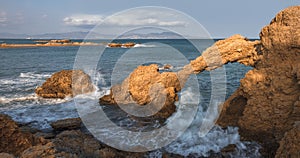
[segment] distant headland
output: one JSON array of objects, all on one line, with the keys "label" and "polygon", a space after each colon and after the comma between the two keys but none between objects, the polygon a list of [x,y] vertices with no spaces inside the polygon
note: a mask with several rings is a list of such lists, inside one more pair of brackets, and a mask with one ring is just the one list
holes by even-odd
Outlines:
[{"label": "distant headland", "polygon": [[36,43],[28,44],[16,44],[18,43],[10,44],[4,43],[0,44],[0,48],[15,48],[34,47],[52,47],[69,46],[105,46],[113,48],[116,48],[120,47],[125,48],[130,48],[135,46],[135,43],[131,42],[123,43],[104,43],[86,42],[74,42],[69,39],[54,39],[52,40],[39,40],[33,41]]}]

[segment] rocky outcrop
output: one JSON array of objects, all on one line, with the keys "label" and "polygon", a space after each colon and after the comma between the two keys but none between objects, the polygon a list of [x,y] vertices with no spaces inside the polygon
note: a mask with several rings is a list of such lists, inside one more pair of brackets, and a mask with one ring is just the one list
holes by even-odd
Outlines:
[{"label": "rocky outcrop", "polygon": [[162,109],[154,116],[159,116],[165,118],[169,117],[176,110],[174,102],[178,100],[177,92],[181,90],[190,74],[195,73],[199,73],[205,70],[213,70],[229,62],[239,62],[248,65],[254,65],[260,58],[260,41],[250,41],[240,35],[235,35],[227,39],[216,42],[213,46],[204,51],[202,55],[193,61],[178,72],[164,72],[160,73],[158,65],[154,64],[147,66],[139,66],[120,84],[112,86],[110,94],[100,98],[100,104],[136,104],[142,106],[150,104],[153,110]]},{"label": "rocky outcrop", "polygon": [[62,44],[67,43],[71,43],[71,40],[67,39],[63,39],[61,40],[51,40],[48,42],[49,44],[52,43],[61,43]]},{"label": "rocky outcrop", "polygon": [[136,44],[132,42],[129,42],[125,43],[108,43],[108,45],[106,46],[113,48],[120,48],[121,47],[126,48],[130,48],[135,46]]},{"label": "rocky outcrop", "polygon": [[119,104],[127,106],[132,105],[143,106],[148,104],[149,110],[158,111],[154,117],[162,118],[166,118],[170,116],[174,112],[176,108],[174,103],[178,98],[176,92],[176,88],[173,86],[179,87],[179,82],[175,73],[168,72],[160,73],[157,65],[153,64],[148,66],[140,66],[132,72],[128,78],[124,80],[122,84],[114,85],[111,89],[111,93],[101,98],[100,99],[100,104]]},{"label": "rocky outcrop", "polygon": [[191,62],[190,64],[194,72],[197,73],[201,72],[205,70],[212,70],[222,66],[230,62],[238,62],[247,66],[254,66],[256,62],[260,60],[261,58],[261,42],[257,40],[255,41],[250,41],[246,38],[238,34],[230,37],[224,40],[220,40],[218,41],[212,46],[208,48],[203,52],[201,56],[192,61]]},{"label": "rocky outcrop", "polygon": [[[254,69],[249,71],[241,81],[240,87],[225,103],[217,124],[224,126],[239,126],[241,137],[247,140],[257,141],[261,143],[263,147],[262,154],[268,157],[274,157],[280,141],[282,140],[281,144],[285,144],[283,138],[286,132],[291,130],[295,122],[300,121],[300,39],[300,6],[294,6],[286,9],[277,14],[270,24],[262,29],[260,34],[263,58],[254,65]],[[292,143],[298,143],[291,140],[296,138],[289,137],[289,131],[286,136]],[[299,133],[299,130],[292,130],[291,134]],[[292,153],[291,157],[296,156],[300,156]],[[277,155],[283,152],[277,151]],[[296,146],[300,146],[299,142]]]},{"label": "rocky outcrop", "polygon": [[0,137],[1,141],[0,146],[0,153],[4,152],[7,153],[12,154],[16,156],[19,156],[23,150],[35,145],[40,144],[44,141],[34,136],[30,133],[21,132],[16,122],[13,121],[10,117],[6,115],[0,114],[0,123],[1,121],[0,128]]},{"label": "rocky outcrop", "polygon": [[122,44],[122,47],[130,48],[135,46],[135,43],[131,42],[126,43]]},{"label": "rocky outcrop", "polygon": [[113,86],[110,94],[104,97],[107,102],[118,103],[123,103],[129,100],[142,105],[152,102],[151,95],[156,96],[161,96],[160,93],[165,92],[166,100],[171,102],[177,100],[176,96],[176,92],[180,91],[185,82],[191,73],[199,73],[205,70],[209,71],[217,68],[229,62],[238,62],[245,65],[253,66],[255,68],[249,71],[241,82],[240,88],[225,102],[219,119],[218,124],[222,126],[239,126],[241,137],[245,140],[257,141],[263,145],[262,154],[268,157],[274,157],[280,141],[286,132],[293,128],[294,123],[300,120],[300,39],[300,6],[295,6],[286,9],[276,15],[270,24],[262,29],[260,36],[261,41],[250,41],[240,35],[236,35],[224,40],[220,40],[203,52],[201,56],[194,60],[178,72],[171,72],[164,74],[157,71],[157,67],[154,65],[139,67],[127,78],[119,85]]},{"label": "rocky outcrop", "polygon": [[116,47],[122,47],[122,44],[120,43],[109,43],[108,46],[109,47],[115,48]]},{"label": "rocky outcrop", "polygon": [[46,80],[46,81],[42,86],[37,88],[34,92],[39,96],[46,98],[64,98],[69,96],[72,97],[76,95],[81,94],[92,92],[95,90],[95,89],[91,81],[90,77],[81,70],[62,70],[62,71],[54,73],[50,78]]}]

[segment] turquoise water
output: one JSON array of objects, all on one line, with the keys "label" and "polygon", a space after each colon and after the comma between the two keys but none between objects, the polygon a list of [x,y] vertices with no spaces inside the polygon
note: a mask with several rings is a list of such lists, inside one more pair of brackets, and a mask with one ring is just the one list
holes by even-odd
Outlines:
[{"label": "turquoise water", "polygon": [[[72,47],[45,47],[0,49],[0,113],[4,113],[10,115],[16,121],[29,124],[33,127],[46,130],[50,128],[49,123],[61,119],[66,118],[79,117],[72,98],[60,99],[45,99],[37,97],[34,93],[35,88],[40,85],[55,72],[65,69],[73,69],[74,61],[76,57],[79,47],[74,46]],[[215,42],[211,40],[193,40],[200,52],[188,40],[174,40],[166,39],[164,40],[120,40],[115,42],[134,42],[139,44],[134,48],[105,48],[104,52],[101,57],[96,67],[96,85],[98,89],[97,93],[99,97],[107,92],[111,85],[112,75],[116,75],[112,82],[120,82],[136,67],[137,63],[147,64],[155,62],[161,66],[165,64],[170,64],[174,66],[170,71],[178,71],[187,63],[201,54],[200,53]],[[206,138],[198,138],[195,132],[201,122],[203,111],[199,111],[195,119],[185,134],[176,141],[164,149],[168,151],[186,156],[190,154],[207,156],[209,150],[217,151],[230,143],[237,144],[241,152],[240,155],[245,155],[257,152],[247,152],[251,145],[239,141],[237,129],[233,127],[225,130],[218,127],[214,128]],[[234,64],[229,64],[224,67],[226,72],[225,76],[226,80],[226,97],[229,97],[239,86],[239,81],[250,68],[236,63]],[[211,77],[209,72],[204,72],[196,76],[198,81],[201,100],[199,106],[205,110],[210,102],[211,96]],[[122,115],[118,116],[117,110],[108,108],[107,113],[115,116],[117,122],[128,121],[127,117]],[[9,40],[1,39],[0,42],[11,43],[33,43],[35,40]],[[174,56],[180,56],[176,59],[169,56],[175,51],[181,55],[175,53]],[[86,47],[85,50],[93,50],[98,49],[98,47]],[[109,41],[103,40],[92,41],[104,43]],[[145,54],[150,54],[157,51],[157,54],[148,56]],[[119,72],[123,72],[122,76],[118,76]],[[252,148],[257,150],[257,145]]]}]

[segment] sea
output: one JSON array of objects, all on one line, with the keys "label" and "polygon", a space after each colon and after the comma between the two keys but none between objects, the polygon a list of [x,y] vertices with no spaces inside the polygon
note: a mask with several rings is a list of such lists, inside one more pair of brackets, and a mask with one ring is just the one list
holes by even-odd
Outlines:
[{"label": "sea", "polygon": [[[111,85],[119,83],[123,80],[139,65],[158,64],[160,72],[169,71],[178,72],[185,64],[199,56],[205,49],[213,44],[217,39],[213,40],[199,39],[188,40],[184,39],[119,39],[114,41],[108,40],[89,40],[87,41],[101,43],[101,46],[81,46],[45,47],[7,48],[0,48],[0,113],[6,114],[10,116],[16,121],[38,129],[47,131],[51,129],[50,123],[59,120],[67,118],[75,118],[81,116],[76,105],[76,99],[72,98],[58,99],[46,99],[38,97],[34,92],[37,87],[42,85],[52,74],[61,70],[68,70],[81,67],[77,64],[83,60],[93,59],[93,62],[85,61],[87,63],[93,63],[96,59],[97,63],[92,66],[91,72],[85,67],[82,69],[92,76],[93,82],[97,90],[92,95],[97,98],[109,93]],[[240,85],[240,81],[251,68],[237,63],[229,63],[221,68],[210,72],[206,71],[193,75],[193,92],[186,88],[181,95],[193,96],[197,95],[198,100],[195,113],[193,119],[185,131],[176,139],[160,148],[151,151],[148,157],[162,157],[163,151],[184,156],[197,157],[209,157],[211,153],[220,153],[222,148],[231,144],[235,144],[237,149],[230,157],[260,157],[259,151],[260,147],[257,143],[251,142],[241,141],[238,131],[238,127],[232,127],[222,128],[216,125],[212,126],[205,135],[199,135],[199,126],[202,124],[211,103],[214,102],[214,91],[223,91],[224,99],[228,98]],[[113,122],[117,125],[129,128],[133,126],[137,132],[140,127],[131,122],[127,115],[123,115],[124,111],[104,105],[96,105],[104,109],[105,115],[112,115]],[[120,43],[133,42],[137,44],[132,48],[110,48],[105,45],[110,42],[115,42]],[[0,39],[0,43],[8,43],[19,44],[35,43],[35,39]],[[165,124],[154,123],[150,123],[145,126],[153,126],[147,130],[154,128],[161,128]],[[189,102],[184,99],[175,105],[179,108],[185,108],[179,105],[181,104],[188,106]],[[222,75],[222,83],[214,84],[217,74]],[[172,65],[170,69],[163,69],[166,64]],[[89,49],[91,51],[99,50],[101,52],[93,53],[89,53]],[[179,126],[183,122],[179,121],[177,125],[175,120],[175,126]],[[80,42],[84,40],[72,40],[75,42]],[[214,71],[222,73],[212,74]],[[141,131],[145,128],[143,124]],[[85,96],[80,96],[82,100]],[[197,93],[193,93],[196,89]]]}]

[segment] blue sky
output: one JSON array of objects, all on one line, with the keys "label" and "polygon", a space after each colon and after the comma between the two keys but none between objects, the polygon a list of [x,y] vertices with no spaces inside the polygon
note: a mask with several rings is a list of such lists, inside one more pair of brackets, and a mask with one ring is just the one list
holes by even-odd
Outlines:
[{"label": "blue sky", "polygon": [[[299,0],[254,0],[250,1],[236,0],[225,0],[227,1],[213,0],[204,1],[196,0],[189,0],[185,1],[179,0],[123,0],[119,1],[113,0],[106,1],[94,0],[67,0],[55,1],[27,0],[12,0],[6,1],[2,0],[0,8],[0,32],[13,33],[38,34],[43,33],[56,33],[76,31],[88,31],[95,24],[102,21],[108,16],[126,9],[144,6],[159,6],[171,8],[185,13],[192,17],[202,24],[213,37],[227,37],[233,34],[239,33],[248,37],[258,37],[261,28],[269,23],[276,13],[289,6],[296,5],[300,5]],[[128,18],[126,22],[119,19],[114,21],[114,24],[118,25],[117,22],[135,25],[136,23]],[[151,20],[156,24],[168,24],[155,18]],[[181,21],[168,21],[170,24],[179,25]],[[139,20],[138,16],[143,16],[138,13],[135,18]]]}]

